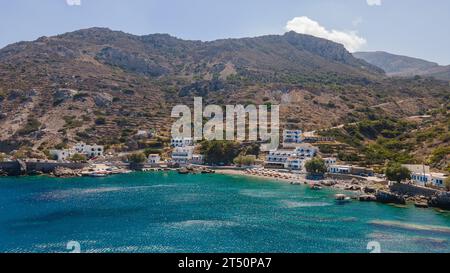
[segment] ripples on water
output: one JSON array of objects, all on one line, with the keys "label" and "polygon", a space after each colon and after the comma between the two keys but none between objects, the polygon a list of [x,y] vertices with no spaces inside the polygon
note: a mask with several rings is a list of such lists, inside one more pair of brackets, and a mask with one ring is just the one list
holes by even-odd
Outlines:
[{"label": "ripples on water", "polygon": [[40,177],[0,178],[0,252],[67,252],[66,245],[70,240],[80,242],[82,252],[102,253],[117,252],[367,252],[366,248],[368,241],[379,241],[384,252],[450,252],[450,217],[448,213],[438,213],[432,210],[420,210],[412,207],[401,208],[373,203],[352,202],[345,205],[335,205],[332,190],[313,191],[306,187],[235,176],[215,175],[179,175],[175,173],[137,173],[98,179],[90,178],[59,179]]}]

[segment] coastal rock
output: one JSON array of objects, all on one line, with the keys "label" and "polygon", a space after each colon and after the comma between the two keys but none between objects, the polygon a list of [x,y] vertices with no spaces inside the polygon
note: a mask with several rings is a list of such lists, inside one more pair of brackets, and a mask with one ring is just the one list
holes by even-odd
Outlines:
[{"label": "coastal rock", "polygon": [[374,195],[363,195],[359,196],[359,201],[366,202],[372,202],[377,201],[377,197]]},{"label": "coastal rock", "polygon": [[66,168],[61,167],[57,167],[53,172],[53,175],[56,177],[71,177],[78,176],[78,172],[74,170]]},{"label": "coastal rock", "polygon": [[365,187],[364,190],[365,193],[370,194],[375,194],[377,190],[375,188],[369,187]]},{"label": "coastal rock", "polygon": [[357,185],[348,185],[350,186],[346,186],[345,189],[345,190],[352,191],[360,191],[361,189],[361,187]]},{"label": "coastal rock", "polygon": [[333,186],[337,184],[336,181],[331,181],[327,180],[320,183],[324,186],[330,187]]},{"label": "coastal rock", "polygon": [[99,93],[101,94],[96,94],[93,99],[94,99],[95,104],[99,107],[107,107],[111,105],[113,101],[113,96],[109,95],[111,94],[103,93]]},{"label": "coastal rock", "polygon": [[430,206],[446,210],[450,210],[450,192],[442,192],[434,195],[431,199],[429,203]]},{"label": "coastal rock", "polygon": [[402,205],[406,204],[406,201],[403,196],[400,196],[396,194],[390,192],[384,191],[378,191],[375,196],[376,197],[376,201],[382,203],[387,203],[398,204]]},{"label": "coastal rock", "polygon": [[427,203],[425,202],[417,202],[413,205],[415,205],[415,207],[422,208],[427,208],[429,207]]}]

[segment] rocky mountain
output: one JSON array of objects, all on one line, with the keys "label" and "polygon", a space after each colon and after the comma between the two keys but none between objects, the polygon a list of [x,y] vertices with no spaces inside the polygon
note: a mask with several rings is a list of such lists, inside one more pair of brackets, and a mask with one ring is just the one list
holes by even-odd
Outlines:
[{"label": "rocky mountain", "polygon": [[94,142],[125,150],[157,146],[155,142],[144,142],[133,137],[139,129],[153,129],[167,137],[171,122],[170,113],[173,105],[182,103],[192,105],[194,96],[203,96],[205,104],[280,104],[283,126],[310,129],[326,128],[367,116],[373,109],[391,116],[405,116],[419,114],[432,107],[437,107],[448,99],[449,84],[427,78],[401,79],[387,78],[381,69],[353,56],[341,45],[323,39],[291,32],[285,34],[239,39],[226,39],[207,42],[182,40],[165,34],[138,36],[101,28],[92,28],[50,37],[41,37],[35,41],[12,44],[0,50],[0,151],[8,152],[26,147],[41,152],[56,146],[60,147],[76,141]]},{"label": "rocky mountain", "polygon": [[391,54],[386,52],[357,52],[352,54],[357,58],[367,61],[369,63],[381,68],[390,76],[400,76],[409,77],[418,75],[421,76],[431,76],[443,80],[450,80],[450,66],[441,66],[436,63],[410,57]]}]

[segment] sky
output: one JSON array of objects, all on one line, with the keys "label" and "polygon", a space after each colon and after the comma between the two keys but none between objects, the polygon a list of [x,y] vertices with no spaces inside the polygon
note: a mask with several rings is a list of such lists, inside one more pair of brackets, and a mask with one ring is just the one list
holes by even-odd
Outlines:
[{"label": "sky", "polygon": [[269,34],[282,34],[291,30],[332,40],[341,43],[350,51],[382,51],[430,60],[443,65],[450,65],[450,1],[446,0],[427,1],[423,0],[12,0],[0,0],[0,48],[14,42],[34,40],[42,36],[49,36],[91,27],[105,27],[139,35],[158,33],[167,33],[183,39],[202,40],[211,40],[225,38],[251,37]]}]

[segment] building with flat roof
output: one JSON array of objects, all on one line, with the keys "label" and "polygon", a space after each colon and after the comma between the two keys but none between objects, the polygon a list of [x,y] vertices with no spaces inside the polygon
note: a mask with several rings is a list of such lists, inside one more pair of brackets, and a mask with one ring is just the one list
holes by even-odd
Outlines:
[{"label": "building with flat roof", "polygon": [[174,147],[180,147],[193,146],[194,144],[194,142],[192,138],[174,138],[172,139],[171,140],[171,146]]},{"label": "building with flat roof", "polygon": [[302,130],[284,130],[283,133],[283,144],[298,144],[302,143]]}]

